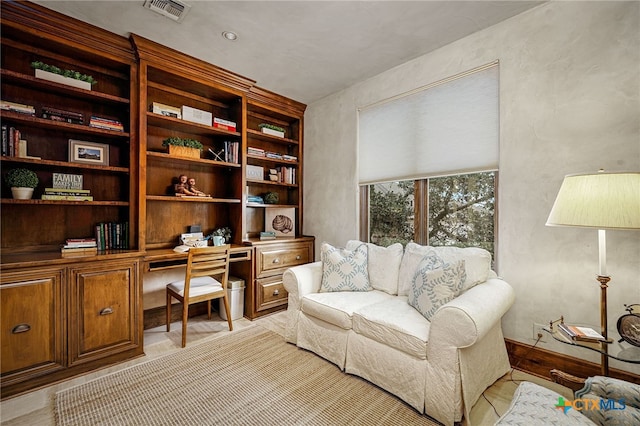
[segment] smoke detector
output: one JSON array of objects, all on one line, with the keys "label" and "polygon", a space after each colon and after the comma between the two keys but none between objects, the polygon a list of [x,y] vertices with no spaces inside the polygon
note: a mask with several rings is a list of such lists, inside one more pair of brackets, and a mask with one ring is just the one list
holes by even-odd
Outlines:
[{"label": "smoke detector", "polygon": [[177,22],[181,22],[190,9],[191,5],[190,5],[178,0],[145,0],[143,7],[147,8],[153,11],[171,19]]}]

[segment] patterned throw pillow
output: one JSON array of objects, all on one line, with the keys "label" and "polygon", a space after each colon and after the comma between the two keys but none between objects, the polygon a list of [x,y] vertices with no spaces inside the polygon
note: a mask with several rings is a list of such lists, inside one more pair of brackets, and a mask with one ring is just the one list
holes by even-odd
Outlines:
[{"label": "patterned throw pillow", "polygon": [[447,263],[437,255],[432,253],[424,257],[414,275],[412,281],[411,289],[408,296],[408,303],[417,310],[429,321],[438,308],[447,303],[459,295],[466,277],[465,264],[462,259],[452,264]]},{"label": "patterned throw pillow", "polygon": [[367,257],[368,253],[366,244],[362,244],[351,251],[334,247],[326,243],[322,243],[321,248],[321,258],[323,271],[320,291],[325,292],[348,291],[367,291],[372,290],[369,281],[367,265]]}]

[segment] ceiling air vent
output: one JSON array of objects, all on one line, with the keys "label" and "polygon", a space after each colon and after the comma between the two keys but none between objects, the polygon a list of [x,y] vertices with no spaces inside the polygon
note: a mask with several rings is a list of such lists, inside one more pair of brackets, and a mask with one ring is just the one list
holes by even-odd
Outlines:
[{"label": "ceiling air vent", "polygon": [[182,21],[189,10],[191,6],[183,2],[176,0],[145,0],[144,7],[156,12],[175,21],[180,22]]}]

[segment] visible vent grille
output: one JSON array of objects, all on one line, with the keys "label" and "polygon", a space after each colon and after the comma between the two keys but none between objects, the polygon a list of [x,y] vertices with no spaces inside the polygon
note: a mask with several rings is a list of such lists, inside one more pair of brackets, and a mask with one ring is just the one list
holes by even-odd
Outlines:
[{"label": "visible vent grille", "polygon": [[191,6],[178,0],[145,0],[144,7],[148,8],[158,13],[175,21],[180,22],[182,21],[189,10]]}]

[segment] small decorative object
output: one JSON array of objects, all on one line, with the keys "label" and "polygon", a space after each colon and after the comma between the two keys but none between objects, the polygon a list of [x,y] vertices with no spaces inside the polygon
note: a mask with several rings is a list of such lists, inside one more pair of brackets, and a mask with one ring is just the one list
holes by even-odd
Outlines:
[{"label": "small decorative object", "polygon": [[628,313],[620,317],[617,322],[617,328],[621,338],[618,343],[625,341],[635,346],[640,347],[640,304],[625,305],[625,309]]},{"label": "small decorative object", "polygon": [[218,228],[212,232],[212,237],[220,236],[225,238],[224,239],[225,243],[229,243],[231,240],[231,229],[228,227],[224,227],[220,228]]},{"label": "small decorative object", "polygon": [[109,166],[109,145],[84,141],[69,139],[69,151],[68,158],[69,162],[80,163]]},{"label": "small decorative object", "polygon": [[248,165],[246,167],[246,176],[248,179],[257,180],[264,180],[264,169],[262,166]]},{"label": "small decorative object", "polygon": [[210,197],[210,194],[207,194],[197,189],[196,184],[195,178],[188,178],[186,174],[181,174],[178,178],[178,183],[174,184],[174,192],[176,196],[189,196],[206,197]]},{"label": "small decorative object", "polygon": [[39,180],[35,172],[22,168],[17,168],[9,171],[5,177],[6,184],[11,188],[12,194],[15,199],[31,199],[33,194],[34,188],[39,184]]},{"label": "small decorative object", "polygon": [[207,111],[202,110],[183,105],[181,111],[183,120],[192,122],[208,126],[212,126],[212,113]]},{"label": "small decorative object", "polygon": [[277,237],[295,237],[295,208],[268,208],[265,212],[265,232],[274,232]]},{"label": "small decorative object", "polygon": [[35,61],[31,63],[31,67],[35,69],[35,74],[36,78],[39,78],[87,90],[91,90],[91,86],[98,82],[91,76],[72,70],[64,70],[58,67],[46,64],[40,61]]},{"label": "small decorative object", "polygon": [[279,194],[275,192],[266,192],[263,197],[265,205],[266,204],[277,204],[279,200]]},{"label": "small decorative object", "polygon": [[216,246],[220,246],[224,245],[225,241],[225,237],[221,236],[213,236],[213,245]]},{"label": "small decorative object", "polygon": [[200,152],[203,148],[203,144],[197,140],[174,137],[171,137],[164,140],[162,145],[165,147],[168,147],[168,153],[171,155],[190,158],[200,158]]},{"label": "small decorative object", "polygon": [[196,182],[195,178],[188,178],[188,190],[194,195],[199,196],[210,197],[210,194],[206,194],[198,189],[196,186]]},{"label": "small decorative object", "polygon": [[284,138],[285,134],[285,129],[281,127],[266,123],[262,123],[258,126],[263,133]]}]

